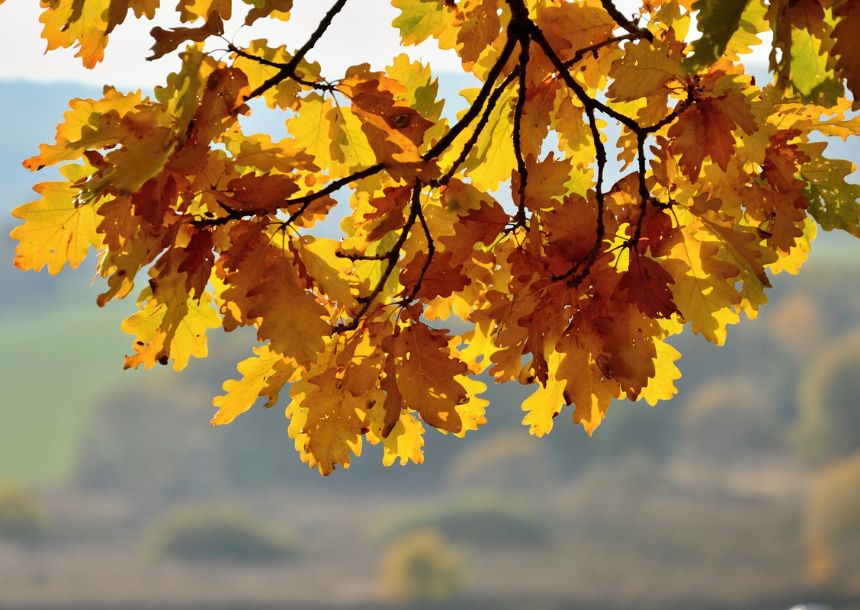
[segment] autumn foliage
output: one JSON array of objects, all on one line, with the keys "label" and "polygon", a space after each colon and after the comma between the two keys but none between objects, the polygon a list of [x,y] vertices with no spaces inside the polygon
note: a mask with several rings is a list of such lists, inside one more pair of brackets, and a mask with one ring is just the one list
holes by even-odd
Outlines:
[{"label": "autumn foliage", "polygon": [[[225,20],[241,13],[249,26],[259,19],[303,19],[290,0],[179,0],[174,29],[154,28],[151,59],[179,52],[182,67],[150,96],[105,87],[102,99],[73,99],[53,142],[24,163],[31,170],[58,164],[64,179],[35,186],[39,199],[16,209],[17,266],[25,270],[79,265],[91,248],[98,253],[98,273],[107,281],[98,305],[136,293],[139,310],[122,324],[134,340],[126,368],[171,363],[176,370],[207,354],[207,331],[253,326],[259,342],[215,401],[214,425],[228,424],[262,399],[269,405],[285,402],[290,434],[303,460],[323,474],[348,465],[365,443],[382,444],[384,464],[421,462],[425,426],[461,436],[485,423],[482,372],[496,382],[518,381],[535,389],[522,406],[530,433],[544,436],[564,409],[591,434],[617,398],[655,402],[674,396],[679,354],[667,341],[686,327],[720,345],[728,326],[758,313],[773,274],[799,271],[818,227],[860,234],[858,187],[846,181],[853,164],[828,157],[822,136],[860,135],[856,96],[860,88],[860,4],[851,0],[644,0],[635,15],[624,14],[609,0],[392,0],[399,14],[393,23],[406,47],[430,39],[456,53],[481,86],[462,93],[468,104],[455,121],[444,120],[431,69],[400,54],[381,72],[359,63],[340,75],[324,74],[307,56],[348,1],[336,0],[309,40],[278,46],[261,39],[241,48],[222,37]],[[127,18],[152,18],[160,0],[41,0],[47,48],[73,47],[86,68],[97,64]],[[287,137],[245,132],[238,119],[262,104],[284,113]],[[755,82],[742,59],[772,33],[771,82]],[[341,239],[323,238],[313,227],[328,217],[340,218]],[[623,167],[620,180],[610,185],[606,166],[616,154]]]}]

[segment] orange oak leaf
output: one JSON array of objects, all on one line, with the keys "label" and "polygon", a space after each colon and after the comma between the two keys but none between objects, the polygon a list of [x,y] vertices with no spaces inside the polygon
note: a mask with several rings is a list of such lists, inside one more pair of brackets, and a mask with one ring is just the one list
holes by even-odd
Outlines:
[{"label": "orange oak leaf", "polygon": [[396,375],[398,388],[406,407],[414,409],[426,423],[439,429],[457,433],[463,429],[462,419],[456,407],[468,400],[467,390],[455,379],[459,375],[468,375],[468,367],[452,354],[445,331],[431,328],[421,323],[415,323],[404,329],[394,341],[394,352],[397,357]]}]

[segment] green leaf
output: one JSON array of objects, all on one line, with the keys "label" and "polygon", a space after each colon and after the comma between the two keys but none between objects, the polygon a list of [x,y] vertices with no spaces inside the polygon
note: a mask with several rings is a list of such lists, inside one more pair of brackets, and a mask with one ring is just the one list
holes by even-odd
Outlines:
[{"label": "green leaf", "polygon": [[843,160],[828,159],[820,155],[812,155],[812,160],[803,166],[802,175],[808,184],[805,193],[809,202],[809,212],[824,230],[840,229],[860,238],[860,185],[847,182],[845,178],[856,169],[853,163]]},{"label": "green leaf", "polygon": [[840,82],[835,77],[834,71],[827,66],[827,53],[822,52],[822,41],[805,29],[792,28],[791,62],[790,75],[792,84],[805,101],[822,103],[832,105],[844,92]]},{"label": "green leaf", "polygon": [[431,37],[435,36],[448,25],[448,17],[445,10],[445,6],[438,0],[393,0],[391,4],[402,12],[391,24],[400,31],[401,39],[404,44],[418,44]]},{"label": "green leaf", "polygon": [[729,42],[741,25],[741,18],[750,0],[697,0],[693,6],[698,12],[698,29],[703,35],[693,43],[693,55],[685,60],[686,67],[692,71],[696,71],[710,64],[723,55]]}]

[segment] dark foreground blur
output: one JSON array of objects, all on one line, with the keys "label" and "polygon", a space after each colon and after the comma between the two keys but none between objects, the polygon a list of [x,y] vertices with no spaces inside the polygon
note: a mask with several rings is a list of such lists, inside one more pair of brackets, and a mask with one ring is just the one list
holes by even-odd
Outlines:
[{"label": "dark foreground blur", "polygon": [[282,407],[252,410],[227,428],[210,428],[211,398],[249,352],[252,337],[236,334],[213,338],[210,357],[183,371],[120,372],[122,356],[131,346],[118,330],[123,308],[96,309],[87,269],[56,278],[14,272],[5,228],[0,243],[0,354],[0,608],[366,609],[386,608],[648,610],[782,610],[813,601],[833,610],[860,609],[860,270],[857,245],[823,239],[819,256],[796,278],[779,278],[761,318],[731,330],[728,347],[719,349],[687,334],[675,343],[684,354],[679,398],[652,409],[641,403],[617,403],[592,440],[562,416],[548,439],[534,439],[519,423],[523,387],[490,386],[489,425],[462,441],[428,432],[425,465],[383,469],[372,447],[348,469],[324,480],[301,464],[287,436]]}]

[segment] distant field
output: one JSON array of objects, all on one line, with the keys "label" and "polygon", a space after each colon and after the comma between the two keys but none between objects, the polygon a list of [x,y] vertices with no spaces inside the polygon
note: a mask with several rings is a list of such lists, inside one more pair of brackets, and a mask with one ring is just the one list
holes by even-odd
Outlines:
[{"label": "distant field", "polygon": [[[45,482],[61,478],[71,467],[79,438],[94,407],[113,387],[155,372],[122,372],[122,358],[130,349],[130,338],[122,333],[119,327],[121,319],[132,306],[131,302],[103,310],[95,307],[92,290],[85,286],[61,292],[55,303],[32,311],[22,308],[0,315],[0,350],[5,364],[0,369],[0,383],[3,390],[0,405],[0,479],[27,482]],[[840,268],[860,266],[860,249],[854,239],[846,236],[827,234],[818,239],[813,249],[812,260],[798,278],[783,278],[780,285],[800,287],[806,278],[813,282],[822,273]]]},{"label": "distant field", "polygon": [[56,307],[33,314],[23,311],[0,316],[0,349],[4,363],[0,370],[0,385],[3,389],[0,407],[3,423],[0,427],[0,479],[43,481],[61,476],[69,468],[79,435],[92,408],[109,387],[121,382],[122,355],[129,349],[129,341],[119,329],[120,313],[116,310],[98,310],[91,301],[64,299],[65,303],[57,303]]}]

